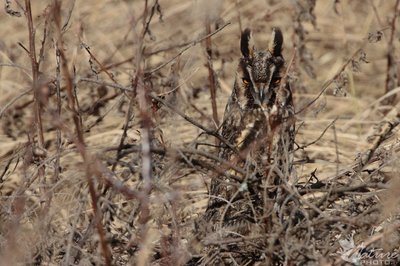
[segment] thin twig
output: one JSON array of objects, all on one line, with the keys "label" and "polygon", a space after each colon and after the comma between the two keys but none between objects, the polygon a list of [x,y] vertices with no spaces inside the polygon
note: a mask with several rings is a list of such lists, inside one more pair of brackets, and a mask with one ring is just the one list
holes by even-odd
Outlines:
[{"label": "thin twig", "polygon": [[8,67],[17,68],[21,70],[28,78],[29,76],[29,79],[32,79],[31,74],[28,73],[30,70],[27,68],[21,65],[20,65],[13,63],[0,63],[0,67]]},{"label": "thin twig", "polygon": [[338,137],[337,135],[335,123],[333,123],[332,126],[334,138],[335,147],[336,159],[336,174],[339,174],[339,169],[340,161],[339,154],[338,141]]},{"label": "thin twig", "polygon": [[338,117],[334,119],[323,131],[315,140],[311,142],[298,147],[296,150],[304,149],[309,146],[313,145],[319,141],[325,134],[330,127],[337,121]]},{"label": "thin twig", "polygon": [[73,9],[74,11],[75,3],[77,1],[73,0],[68,2],[72,2],[71,7],[68,12],[67,14],[68,14],[63,26],[62,27],[61,31],[64,32],[66,31],[72,15]]},{"label": "thin twig", "polygon": [[235,0],[235,6],[237,13],[238,20],[239,32],[241,33],[243,31],[242,22],[240,9],[240,5],[239,0]]},{"label": "thin twig", "polygon": [[[56,55],[55,53],[57,66],[56,69],[56,83],[55,81],[56,89],[56,96],[57,108],[56,113],[58,117],[58,120],[61,116],[61,108],[62,104],[61,97],[61,76],[60,57],[60,53],[56,48]],[[54,182],[55,182],[59,179],[60,165],[60,161],[62,142],[62,137],[60,128],[57,128],[56,133],[56,139],[57,155],[54,170]]]},{"label": "thin twig", "polygon": [[45,45],[47,38],[47,33],[49,21],[49,17],[46,13],[44,28],[43,26],[43,38],[41,42],[41,45],[39,53],[38,64],[38,70],[39,68],[41,63],[44,58],[45,46]]},{"label": "thin twig", "polygon": [[16,96],[12,99],[8,101],[5,105],[0,111],[0,120],[4,114],[5,111],[17,101],[20,99],[24,96],[30,93],[33,89],[34,88],[30,88],[25,90],[18,95]]},{"label": "thin twig", "polygon": [[315,189],[309,188],[299,189],[300,196],[301,195],[305,195],[311,193],[325,193],[336,194],[352,192],[364,192],[369,189],[373,188],[378,189],[388,189],[389,187],[388,185],[377,183],[372,183],[368,184],[364,183],[365,184],[361,184],[352,186],[336,186],[332,188],[321,188]]},{"label": "thin twig", "polygon": [[328,88],[340,75],[353,60],[362,50],[363,49],[359,48],[353,54],[346,62],[336,73],[334,76],[323,84],[322,88],[316,97],[304,106],[298,111],[295,113],[297,114],[301,113],[307,109],[317,101],[321,96]]},{"label": "thin twig", "polygon": [[357,174],[358,173],[363,170],[366,165],[370,162],[379,146],[391,135],[393,131],[400,123],[400,113],[398,113],[396,109],[392,111],[396,113],[394,119],[391,121],[386,122],[384,126],[383,125],[381,131],[379,134],[374,136],[374,139],[372,144],[365,155],[361,156],[359,160],[358,166],[355,170]]},{"label": "thin twig", "polygon": [[[207,65],[209,80],[209,85],[213,118],[216,128],[218,128],[219,124],[218,114],[217,110],[216,93],[217,81],[218,83],[216,76],[213,66],[212,57],[212,47],[211,36],[210,36],[205,39],[206,44],[207,60]],[[207,19],[206,24],[206,31],[207,35],[211,35],[211,27],[209,19]],[[218,139],[216,139],[216,145],[218,145]]]},{"label": "thin twig", "polygon": [[169,60],[168,60],[152,70],[149,71],[144,74],[149,75],[155,72],[156,72],[170,63],[187,51],[187,50],[201,42],[206,39],[216,34],[221,31],[227,26],[231,24],[232,23],[228,22],[213,32],[202,37],[191,42],[190,45],[189,45],[183,49],[176,55]]},{"label": "thin twig", "polygon": [[139,251],[138,257],[136,261],[137,265],[143,266],[148,264],[149,256],[140,256],[146,252],[147,247],[145,239],[147,239],[148,233],[148,223],[151,217],[150,214],[150,195],[153,185],[152,163],[151,148],[151,134],[152,124],[151,115],[148,108],[149,104],[149,100],[148,96],[150,92],[149,88],[144,81],[144,73],[143,69],[144,65],[143,55],[144,45],[144,41],[146,34],[150,34],[150,30],[149,26],[154,14],[156,5],[158,5],[158,0],[155,1],[149,13],[148,0],[145,0],[143,15],[143,26],[142,31],[139,37],[139,43],[136,51],[135,64],[137,68],[132,85],[136,95],[131,94],[130,104],[133,105],[136,96],[140,113],[141,123],[141,148],[142,159],[141,172],[143,180],[143,190],[144,196],[140,202],[140,211],[138,219],[140,229],[138,237],[142,240],[142,245]]},{"label": "thin twig", "polygon": [[[400,11],[400,0],[397,0],[394,9],[394,14],[391,22],[390,31],[390,37],[388,42],[387,63],[387,68],[385,86],[385,92],[387,93],[393,89],[400,84],[400,80],[397,76],[397,65],[395,55],[395,47],[393,43],[395,38],[396,26],[397,19],[399,15]],[[393,104],[396,99],[396,95],[391,98],[385,101],[386,104]]]},{"label": "thin twig", "polygon": [[94,60],[98,65],[99,66],[101,71],[105,72],[110,79],[114,82],[116,82],[113,75],[107,69],[97,58],[91,51],[89,46],[86,44],[82,42],[82,45],[90,56],[90,58]]},{"label": "thin twig", "polygon": [[370,6],[371,5],[374,12],[376,18],[380,27],[383,27],[383,24],[378,12],[378,11],[375,5],[373,0],[368,1],[370,2]]}]

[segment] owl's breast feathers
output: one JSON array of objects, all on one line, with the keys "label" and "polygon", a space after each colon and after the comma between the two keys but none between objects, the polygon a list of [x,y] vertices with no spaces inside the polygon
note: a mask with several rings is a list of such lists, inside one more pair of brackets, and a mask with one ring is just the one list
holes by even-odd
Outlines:
[{"label": "owl's breast feathers", "polygon": [[[237,156],[244,158],[247,153],[262,149],[264,153],[272,153],[272,151],[277,145],[281,145],[278,140],[294,130],[293,121],[294,112],[293,108],[292,97],[290,89],[287,85],[280,88],[279,85],[270,88],[268,98],[269,100],[265,106],[260,106],[249,100],[244,87],[240,87],[239,82],[236,80],[233,92],[227,104],[224,116],[222,131],[222,136],[236,148]],[[231,160],[235,152],[227,147],[223,147],[220,154],[223,159],[227,160]],[[292,150],[292,147],[288,147],[287,150]]]}]

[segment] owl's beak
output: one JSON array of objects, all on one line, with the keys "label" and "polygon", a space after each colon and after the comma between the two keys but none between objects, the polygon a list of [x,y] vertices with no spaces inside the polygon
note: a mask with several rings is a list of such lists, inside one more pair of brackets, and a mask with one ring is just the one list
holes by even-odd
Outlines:
[{"label": "owl's beak", "polygon": [[251,93],[254,100],[254,103],[260,105],[258,106],[262,106],[267,94],[269,86],[269,82],[266,83],[262,82],[256,83],[253,78],[251,74],[250,75],[250,79],[252,84],[251,85],[253,86],[250,86]]},{"label": "owl's beak", "polygon": [[262,96],[259,92],[259,91],[255,85],[254,83],[253,86],[250,87],[251,93],[254,100],[254,103],[260,105],[261,107],[262,100]]},{"label": "owl's beak", "polygon": [[251,93],[255,103],[261,106],[263,96],[262,98],[263,91],[259,89],[257,85],[258,85],[254,80],[253,76],[252,75],[251,68],[249,67],[247,67],[247,71],[249,75],[251,83],[250,90]]},{"label": "owl's beak", "polygon": [[269,85],[270,84],[264,83],[259,83],[257,84],[258,86],[259,98],[261,103],[263,103],[265,99],[265,95],[266,96]]},{"label": "owl's beak", "polygon": [[268,92],[270,88],[270,82],[265,82],[261,83],[258,83],[254,84],[255,92],[255,96],[252,96],[255,98],[255,102],[259,104],[261,106],[265,104],[268,100],[270,94]]}]

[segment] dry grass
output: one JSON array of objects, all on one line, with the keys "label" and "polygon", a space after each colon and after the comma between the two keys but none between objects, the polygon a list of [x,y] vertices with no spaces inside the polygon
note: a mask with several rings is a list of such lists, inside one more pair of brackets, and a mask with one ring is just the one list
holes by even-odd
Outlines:
[{"label": "dry grass", "polygon": [[[86,1],[62,1],[61,9],[56,8],[58,1],[32,1],[32,22],[27,11],[30,1],[9,1],[8,15],[3,8],[0,18],[0,123],[0,195],[0,264],[91,265],[183,265],[201,258],[204,244],[193,234],[194,222],[204,211],[208,198],[207,186],[219,163],[216,154],[217,118],[221,121],[226,100],[230,94],[239,55],[239,37],[242,28],[251,27],[258,47],[267,46],[272,26],[279,26],[285,35],[284,56],[288,62],[295,56],[289,75],[296,102],[297,118],[296,178],[289,186],[307,218],[298,225],[292,224],[283,231],[254,236],[282,240],[263,248],[263,263],[278,264],[341,265],[347,263],[340,257],[342,246],[338,243],[352,234],[356,246],[364,244],[369,248],[398,255],[399,232],[399,144],[398,137],[399,107],[397,95],[400,89],[398,64],[399,38],[399,1],[315,1],[310,0],[282,1],[224,1],[214,0],[192,1]],[[212,50],[211,65],[205,48]],[[213,107],[212,90],[216,88],[216,100]],[[209,87],[214,76],[217,82]],[[398,264],[398,257],[389,262]]]}]

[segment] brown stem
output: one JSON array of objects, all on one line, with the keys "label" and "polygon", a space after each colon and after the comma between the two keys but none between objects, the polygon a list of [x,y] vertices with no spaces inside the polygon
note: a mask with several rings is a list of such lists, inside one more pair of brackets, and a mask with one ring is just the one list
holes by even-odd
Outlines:
[{"label": "brown stem", "polygon": [[113,75],[107,69],[97,58],[90,50],[90,47],[84,43],[83,44],[82,42],[83,46],[93,60],[97,63],[100,68],[101,71],[106,73],[109,78],[114,82],[116,82]]},{"label": "brown stem", "polygon": [[[209,77],[209,86],[211,99],[212,111],[214,122],[216,126],[217,129],[219,125],[218,113],[217,112],[216,94],[216,90],[217,80],[215,76],[215,72],[213,68],[212,55],[212,47],[211,36],[208,36],[205,40],[206,44],[207,60],[207,65]],[[211,27],[210,22],[207,18],[206,25],[206,31],[207,35],[210,35],[211,31]],[[216,143],[218,146],[218,139],[216,139]]]},{"label": "brown stem", "polygon": [[[29,35],[29,54],[31,63],[32,77],[32,86],[34,94],[34,115],[35,119],[34,126],[38,139],[37,145],[40,150],[44,150],[44,138],[42,120],[42,116],[41,112],[42,110],[42,106],[43,96],[41,92],[41,85],[38,80],[39,78],[39,64],[36,57],[35,36],[35,30],[33,24],[32,13],[31,8],[31,4],[30,0],[25,0],[25,16],[27,20]],[[45,174],[45,165],[42,163],[38,170],[39,179],[43,181]],[[34,137],[31,141],[35,141]]]},{"label": "brown stem", "polygon": [[109,250],[101,220],[102,215],[98,207],[98,196],[97,196],[93,178],[96,174],[91,165],[93,162],[86,150],[79,114],[76,108],[76,98],[74,94],[73,83],[72,77],[68,67],[68,61],[64,51],[61,29],[61,1],[55,0],[54,3],[54,17],[58,33],[56,47],[60,54],[61,62],[61,67],[66,83],[66,89],[68,101],[68,106],[72,113],[76,134],[75,144],[86,166],[86,177],[94,215],[94,220],[99,235],[101,248],[105,263],[108,266],[112,265],[112,260],[110,250]]},{"label": "brown stem", "polygon": [[[390,29],[391,29],[390,36],[388,44],[387,63],[387,67],[385,87],[385,92],[387,93],[394,89],[398,85],[400,84],[400,80],[397,76],[397,64],[395,58],[395,47],[393,43],[395,35],[396,29],[396,22],[400,12],[400,0],[397,0],[395,6],[394,11],[394,15],[392,19]],[[396,98],[396,94],[392,97],[384,101],[385,104],[394,104]]]},{"label": "brown stem", "polygon": [[35,31],[33,27],[33,23],[31,9],[31,5],[30,0],[25,0],[25,15],[27,19],[29,34],[29,54],[31,61],[31,65],[33,82],[33,86],[35,102],[34,109],[35,107],[35,118],[39,140],[38,144],[40,148],[43,148],[44,141],[40,106],[40,87],[38,86],[39,66],[36,58],[35,43]]}]

